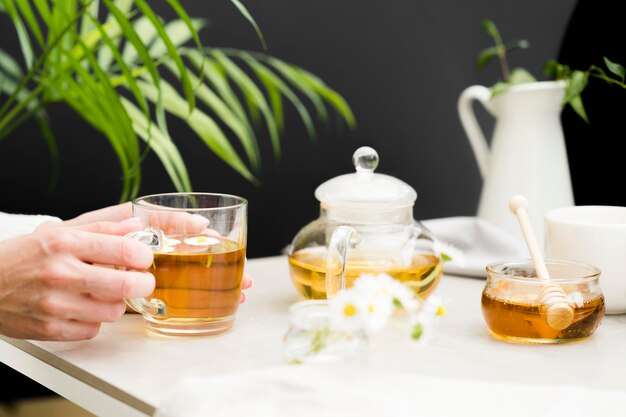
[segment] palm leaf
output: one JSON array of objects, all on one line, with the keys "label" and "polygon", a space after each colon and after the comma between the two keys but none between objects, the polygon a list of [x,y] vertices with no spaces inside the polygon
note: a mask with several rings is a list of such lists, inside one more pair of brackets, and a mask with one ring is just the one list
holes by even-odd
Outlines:
[{"label": "palm leaf", "polygon": [[224,69],[230,77],[239,87],[250,104],[259,110],[265,119],[272,144],[273,151],[276,158],[280,160],[280,142],[277,124],[273,117],[268,104],[263,94],[250,78],[220,50],[214,49],[209,52]]},{"label": "palm leaf", "polygon": [[145,16],[148,17],[156,29],[161,39],[164,43],[166,47],[170,57],[177,66],[179,73],[179,78],[181,82],[183,91],[188,103],[189,112],[192,112],[195,106],[195,99],[192,86],[187,73],[187,70],[180,56],[176,47],[172,42],[160,19],[156,15],[144,0],[135,0],[135,3]]},{"label": "palm leaf", "polygon": [[185,191],[192,191],[192,188],[186,167],[178,150],[166,132],[162,132],[158,127],[151,126],[151,122],[141,110],[126,98],[122,97],[122,103],[133,123],[133,127],[137,135],[141,137],[144,141],[149,142],[151,147],[158,156],[177,190],[182,192]]},{"label": "palm leaf", "polygon": [[264,50],[267,50],[267,45],[264,37],[258,25],[252,16],[244,5],[238,0],[230,0],[231,2],[248,21],[253,27],[262,45]]},{"label": "palm leaf", "polygon": [[[238,172],[245,178],[252,182],[258,181],[241,160],[220,128],[212,119],[198,108],[189,113],[184,100],[173,87],[164,80],[160,83],[163,91],[163,103],[168,112],[186,121],[189,126],[216,155]],[[150,84],[138,81],[141,90],[149,100],[154,101],[157,93],[156,88]]]},{"label": "palm leaf", "polygon": [[[226,103],[205,84],[200,81],[196,76],[189,72],[192,83],[199,86],[196,89],[196,96],[209,107],[222,122],[232,130],[240,142],[244,150],[253,170],[258,174],[260,166],[260,152],[251,127],[247,124],[247,120],[242,120],[230,109]],[[174,69],[171,64],[166,64],[169,69],[174,73]]]},{"label": "palm leaf", "polygon": [[254,58],[251,54],[244,52],[239,55],[248,64],[264,84],[268,90],[271,88],[280,91],[293,105],[299,114],[307,130],[309,137],[313,139],[317,137],[316,131],[312,120],[305,106],[293,91],[276,75],[265,66]]},{"label": "palm leaf", "polygon": [[[33,67],[34,57],[33,49],[31,43],[30,38],[22,20],[19,15],[14,3],[13,0],[0,0],[4,7],[6,12],[12,20],[17,32],[20,45],[27,68]],[[22,1],[24,0],[17,0]]]}]

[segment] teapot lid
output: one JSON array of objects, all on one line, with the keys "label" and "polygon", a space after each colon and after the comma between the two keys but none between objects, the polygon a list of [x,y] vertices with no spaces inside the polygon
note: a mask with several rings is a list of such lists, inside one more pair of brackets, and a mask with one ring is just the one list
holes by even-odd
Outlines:
[{"label": "teapot lid", "polygon": [[370,205],[412,206],[417,197],[416,191],[406,183],[394,177],[378,173],[374,173],[379,161],[378,153],[371,147],[364,146],[357,149],[353,155],[353,163],[356,169],[355,173],[341,175],[325,182],[318,186],[315,192],[315,196],[320,202],[331,205]]}]

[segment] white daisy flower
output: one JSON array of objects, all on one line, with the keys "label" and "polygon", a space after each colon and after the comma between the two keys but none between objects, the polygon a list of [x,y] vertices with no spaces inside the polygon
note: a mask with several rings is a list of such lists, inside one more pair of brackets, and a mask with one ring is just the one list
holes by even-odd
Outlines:
[{"label": "white daisy flower", "polygon": [[433,243],[433,250],[437,256],[439,256],[444,262],[449,261],[453,262],[461,267],[465,265],[465,256],[462,250],[449,243],[439,240],[435,240]]},{"label": "white daisy flower", "polygon": [[420,310],[422,314],[425,314],[435,318],[441,317],[441,316],[445,315],[446,311],[442,298],[434,294],[433,294],[424,301]]},{"label": "white daisy flower", "polygon": [[364,328],[366,319],[367,305],[366,301],[360,293],[350,289],[348,290],[339,291],[337,295],[329,300],[329,306],[331,310],[331,327],[337,330],[350,331],[360,330]]},{"label": "white daisy flower", "polygon": [[217,244],[221,241],[220,240],[212,237],[204,236],[195,236],[197,237],[188,238],[184,240],[184,243],[191,246],[209,246]]},{"label": "white daisy flower", "polygon": [[163,244],[163,245],[159,253],[170,253],[174,251],[175,250],[175,246],[181,243],[180,240],[175,239],[166,237],[164,237]]},{"label": "white daisy flower", "polygon": [[363,274],[355,281],[354,288],[365,294],[378,297],[385,297],[391,306],[405,309],[411,311],[418,309],[419,304],[413,291],[405,285],[386,274],[382,273],[377,275]]}]

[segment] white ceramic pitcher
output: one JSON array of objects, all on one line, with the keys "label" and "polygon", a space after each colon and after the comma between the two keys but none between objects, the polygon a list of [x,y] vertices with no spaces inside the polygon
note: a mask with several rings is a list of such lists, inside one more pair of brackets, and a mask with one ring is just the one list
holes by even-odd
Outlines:
[{"label": "white ceramic pitcher", "polygon": [[[538,241],[543,243],[544,213],[554,208],[574,205],[569,167],[560,116],[566,83],[559,81],[546,81],[518,85],[510,88],[505,92],[491,99],[491,89],[477,85],[466,88],[459,97],[458,110],[460,118],[475,155],[483,180],[477,215],[515,234],[519,234],[519,227],[508,209],[508,201],[515,194],[521,194],[527,197],[530,203],[529,216]],[[479,101],[496,120],[491,146],[487,142],[473,111],[472,105],[474,100]]]}]

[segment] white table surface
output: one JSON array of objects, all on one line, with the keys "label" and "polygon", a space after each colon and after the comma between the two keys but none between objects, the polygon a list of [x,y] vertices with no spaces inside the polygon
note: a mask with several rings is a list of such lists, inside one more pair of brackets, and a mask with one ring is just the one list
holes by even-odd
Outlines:
[{"label": "white table surface", "polygon": [[[249,260],[247,270],[254,278],[254,285],[247,293],[248,299],[240,308],[234,330],[220,336],[192,338],[157,336],[144,331],[141,315],[128,314],[116,323],[103,325],[101,333],[93,340],[78,342],[40,342],[0,338],[0,357],[2,361],[98,415],[152,415],[159,406],[171,386],[185,376],[211,376],[283,366],[282,339],[288,327],[286,312],[289,305],[300,299],[291,284],[286,256]],[[557,345],[533,345],[515,344],[497,340],[490,335],[482,317],[480,299],[484,281],[480,279],[445,275],[437,291],[445,300],[447,312],[429,343],[417,346],[401,337],[374,337],[367,365],[372,369],[387,369],[426,378],[437,378],[457,388],[474,384],[509,385],[521,384],[538,392],[549,387],[572,388],[572,392],[583,388],[599,395],[590,396],[586,401],[606,401],[604,394],[618,393],[618,399],[626,396],[626,315],[606,316],[595,334],[586,341]],[[490,394],[485,392],[485,402]]]}]

